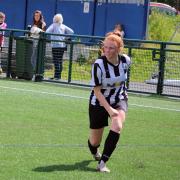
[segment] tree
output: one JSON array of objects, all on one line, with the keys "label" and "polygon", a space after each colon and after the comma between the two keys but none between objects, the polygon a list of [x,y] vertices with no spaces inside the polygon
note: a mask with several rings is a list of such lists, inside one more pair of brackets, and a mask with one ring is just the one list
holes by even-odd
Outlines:
[{"label": "tree", "polygon": [[155,2],[157,2],[164,3],[176,8],[178,10],[180,10],[180,0],[155,0]]}]

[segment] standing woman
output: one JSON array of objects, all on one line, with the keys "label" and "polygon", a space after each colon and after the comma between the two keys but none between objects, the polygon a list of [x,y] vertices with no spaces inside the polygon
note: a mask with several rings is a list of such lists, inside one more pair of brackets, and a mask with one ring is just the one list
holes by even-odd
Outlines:
[{"label": "standing woman", "polygon": [[[110,31],[106,36],[103,42],[103,56],[102,56],[96,60],[92,68],[92,77],[91,81],[92,89],[89,101],[89,108],[90,130],[90,135],[88,140],[88,144],[90,151],[93,156],[95,160],[99,161],[97,168],[98,171],[103,172],[110,172],[110,170],[106,167],[106,163],[115,149],[119,139],[123,126],[125,120],[126,112],[128,107],[127,100],[127,90],[126,85],[127,75],[127,71],[130,65],[130,57],[122,53],[123,47],[124,46],[122,38]],[[108,126],[108,116],[111,120],[110,130],[105,142],[102,157],[98,148],[100,145],[103,135],[104,127]]]},{"label": "standing woman", "polygon": [[[63,56],[65,49],[66,51],[66,46],[65,42],[62,42],[65,40],[65,36],[63,36],[51,35],[51,40],[52,40],[51,44],[52,48],[53,61],[55,70],[54,73],[54,79],[59,80],[57,79],[61,79],[61,75],[63,68]],[[53,22],[48,28],[46,31],[47,33],[56,34],[73,34],[74,32],[71,28],[63,24],[63,16],[60,14],[56,14],[53,18]],[[54,40],[56,41],[53,41]]]},{"label": "standing woman", "polygon": [[36,10],[33,15],[33,22],[32,27],[37,27],[44,31],[46,30],[46,24],[44,20],[42,12],[40,10]]},{"label": "standing woman", "polygon": [[32,34],[29,36],[36,39],[33,39],[33,50],[31,58],[31,63],[33,67],[34,71],[35,70],[37,57],[37,48],[38,40],[37,38],[39,38],[39,34],[41,31],[45,31],[46,29],[46,24],[44,20],[42,12],[40,10],[36,10],[33,15],[33,21],[32,26],[30,30],[30,34]]}]

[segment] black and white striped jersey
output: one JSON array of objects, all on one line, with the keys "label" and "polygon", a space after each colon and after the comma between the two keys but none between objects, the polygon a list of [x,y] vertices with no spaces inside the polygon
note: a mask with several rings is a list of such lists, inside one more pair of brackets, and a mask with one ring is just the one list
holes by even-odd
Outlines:
[{"label": "black and white striped jersey", "polygon": [[[93,65],[92,68],[91,76],[92,76],[91,82],[90,84],[92,87],[101,86],[101,91],[110,105],[115,105],[122,99],[126,99],[127,97],[127,90],[125,82],[126,82],[127,78],[127,71],[130,65],[131,61],[130,62],[130,57],[124,54],[123,54],[119,56],[119,63],[116,65],[114,65],[107,60],[105,56],[103,56],[97,59]],[[93,89],[92,89],[90,97],[90,104],[99,106],[100,104],[94,93]]]}]

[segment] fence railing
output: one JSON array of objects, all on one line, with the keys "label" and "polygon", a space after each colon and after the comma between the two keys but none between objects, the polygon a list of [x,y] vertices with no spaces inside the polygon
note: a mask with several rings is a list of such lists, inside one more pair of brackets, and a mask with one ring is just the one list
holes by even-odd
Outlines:
[{"label": "fence railing", "polygon": [[[53,79],[55,64],[52,53],[51,43],[56,42],[50,40],[49,36],[62,36],[62,35],[54,34],[41,33],[38,38],[31,38],[28,36],[29,32],[21,30],[7,29],[5,35],[5,43],[0,55],[1,64],[3,72],[0,76],[2,78],[21,78],[30,80],[41,81],[41,80],[50,82],[74,84],[84,86],[89,86],[91,66],[94,61],[99,55],[99,47],[104,37],[85,36],[79,35],[72,35],[70,36],[64,35],[68,37],[62,42],[66,42],[67,48],[64,52],[63,57],[63,67],[60,79]],[[124,39],[125,45],[124,52],[132,58],[132,64],[130,68],[127,85],[129,90],[130,91],[138,93],[146,93],[171,96],[180,97],[180,43],[173,43],[167,42]],[[35,61],[34,66],[32,61],[34,57]]]}]

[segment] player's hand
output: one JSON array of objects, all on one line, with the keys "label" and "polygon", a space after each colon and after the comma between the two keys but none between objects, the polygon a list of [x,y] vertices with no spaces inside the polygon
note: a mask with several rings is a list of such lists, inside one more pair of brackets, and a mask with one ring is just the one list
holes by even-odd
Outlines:
[{"label": "player's hand", "polygon": [[119,112],[115,109],[111,107],[109,113],[111,119],[117,118],[119,114]]}]

